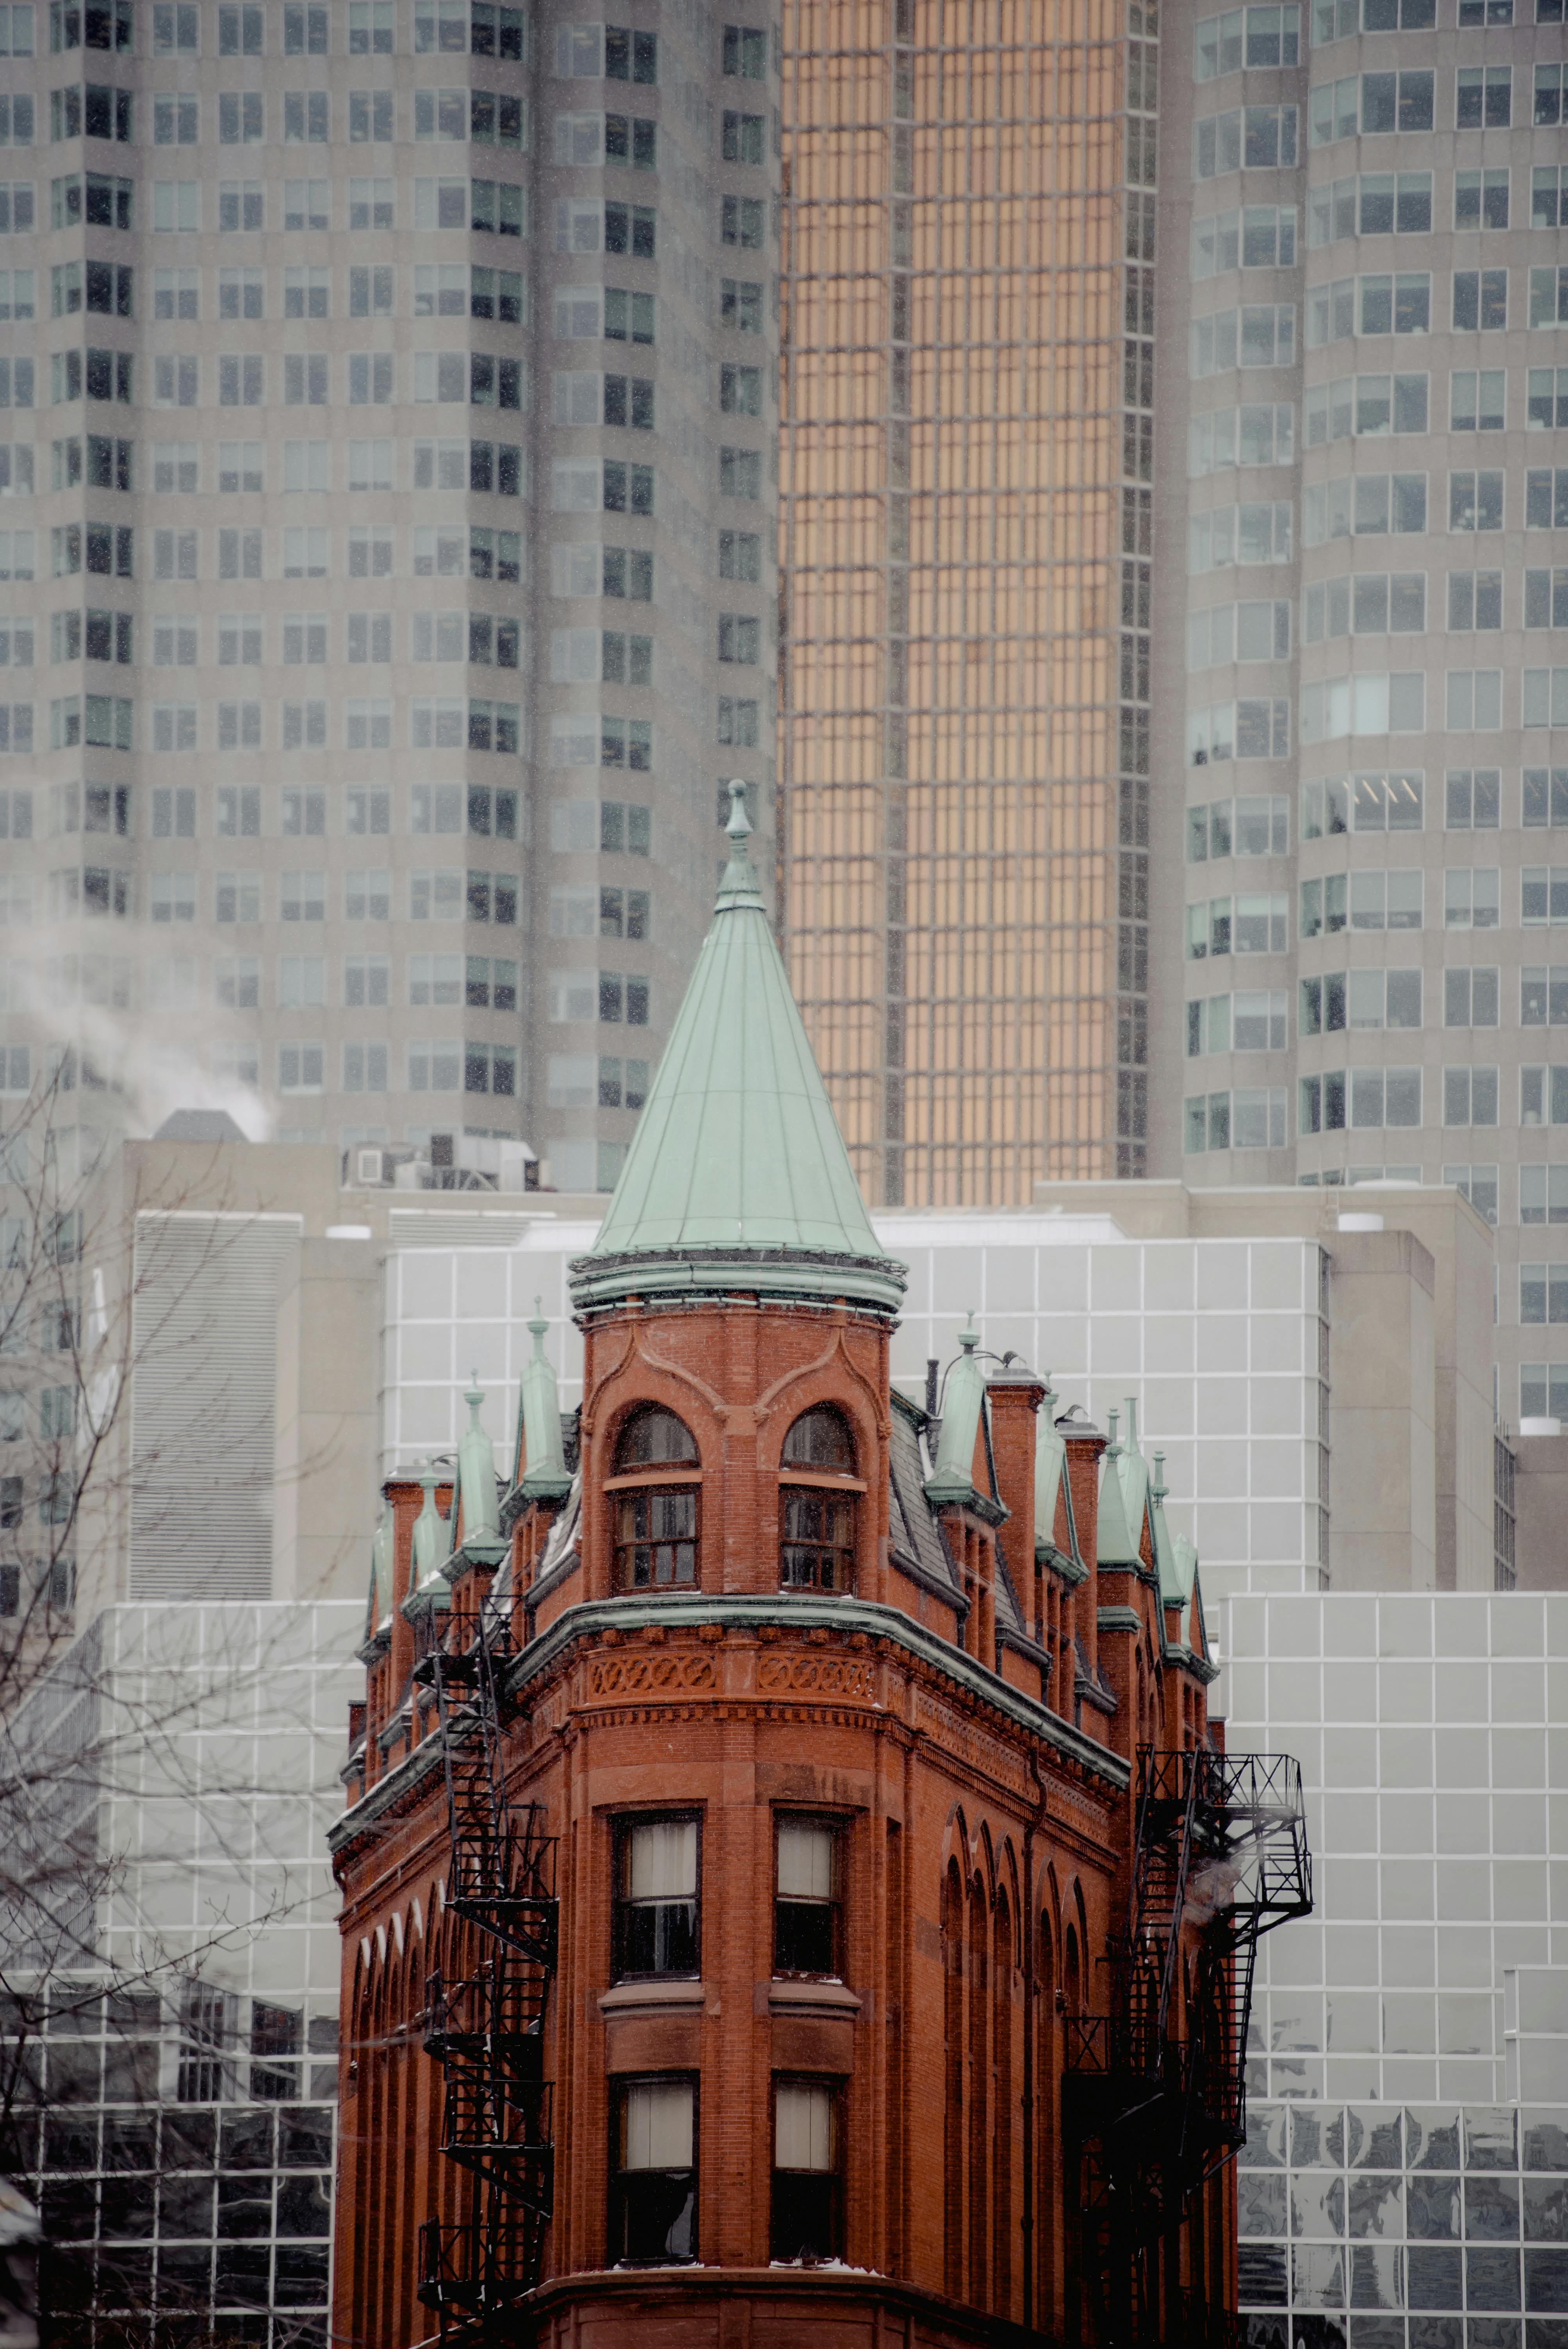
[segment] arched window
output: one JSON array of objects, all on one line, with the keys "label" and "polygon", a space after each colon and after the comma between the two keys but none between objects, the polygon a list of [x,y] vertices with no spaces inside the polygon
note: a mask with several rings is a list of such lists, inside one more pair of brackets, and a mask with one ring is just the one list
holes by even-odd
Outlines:
[{"label": "arched window", "polygon": [[641,1466],[697,1465],[699,1456],[694,1437],[676,1415],[660,1405],[645,1405],[634,1411],[623,1427],[614,1457],[617,1474]]},{"label": "arched window", "polygon": [[802,1414],[792,1425],[785,1439],[781,1455],[783,1466],[799,1469],[820,1468],[853,1475],[856,1464],[852,1436],[844,1417],[832,1406],[819,1406]]},{"label": "arched window", "polygon": [[780,1580],[782,1588],[842,1592],[852,1588],[856,1534],[856,1497],[854,1492],[834,1487],[838,1479],[854,1476],[856,1464],[851,1431],[841,1413],[824,1404],[804,1413],[792,1424],[785,1439],[781,1458]]},{"label": "arched window", "polygon": [[[698,1492],[680,1473],[698,1467],[699,1456],[693,1434],[674,1413],[660,1406],[648,1404],[634,1411],[622,1428],[614,1460],[614,1580],[618,1590],[636,1590],[695,1587],[697,1579]],[[637,1478],[639,1489],[622,1489],[625,1481]]]}]

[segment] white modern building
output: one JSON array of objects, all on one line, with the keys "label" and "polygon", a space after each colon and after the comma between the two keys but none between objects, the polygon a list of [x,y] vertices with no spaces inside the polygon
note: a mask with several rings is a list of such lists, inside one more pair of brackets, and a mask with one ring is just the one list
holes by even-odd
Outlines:
[{"label": "white modern building", "polygon": [[359,1605],[190,1604],[110,1607],[98,1616],[4,1726],[9,1854],[0,1928],[0,2060],[7,2095],[4,2169],[37,2203],[49,2251],[44,2290],[55,2312],[198,2322],[258,2344],[325,2344],[335,2140],[340,1953],[325,1829],[342,1802],[339,1780],[363,1611]]}]

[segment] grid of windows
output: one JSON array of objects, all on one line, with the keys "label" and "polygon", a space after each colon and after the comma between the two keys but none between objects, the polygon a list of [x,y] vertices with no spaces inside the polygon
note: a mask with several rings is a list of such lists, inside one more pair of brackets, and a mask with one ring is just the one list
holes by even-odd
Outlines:
[{"label": "grid of windows", "polygon": [[[1157,46],[1142,24],[1125,51],[1124,119],[1085,150],[1051,95],[1070,57],[1088,75],[1104,36],[1014,22],[999,6],[972,7],[957,50],[928,11],[913,11],[890,62],[880,16],[832,28],[810,0],[791,0],[783,31],[783,138],[798,161],[784,208],[783,300],[790,328],[781,388],[780,531],[789,568],[790,666],[779,742],[792,807],[784,872],[793,982],[859,1176],[874,1200],[1025,1200],[1037,1176],[1141,1172],[1147,965],[1148,563],[1153,533],[1144,463],[1151,435]],[[1122,279],[1109,316],[1070,256],[1082,251],[1077,208],[1088,200],[1121,231],[1099,255]],[[1124,429],[1109,446],[1064,368],[1068,336],[1082,366],[1110,369]],[[1091,836],[1115,854],[1114,921],[1090,914],[1077,854]],[[872,154],[882,176],[852,263],[839,258]],[[1050,483],[1016,481],[1007,451],[1030,440],[1051,445]],[[822,142],[830,124],[851,118],[869,132],[841,167]],[[1272,108],[1235,140],[1292,138],[1295,109]],[[1030,220],[1026,255],[1012,256],[999,223],[1020,205]],[[1115,667],[1095,640],[1104,610],[1120,616]],[[842,319],[860,305],[869,320],[845,362]],[[914,192],[917,145],[930,179],[942,199]],[[1123,130],[1130,193],[1113,193]],[[1014,305],[1006,336],[977,327]]]}]

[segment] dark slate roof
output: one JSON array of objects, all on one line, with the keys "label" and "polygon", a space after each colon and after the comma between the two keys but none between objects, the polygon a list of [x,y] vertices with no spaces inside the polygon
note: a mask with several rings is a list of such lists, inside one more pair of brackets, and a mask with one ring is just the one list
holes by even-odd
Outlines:
[{"label": "dark slate roof", "polygon": [[961,1586],[940,1526],[923,1487],[932,1470],[929,1459],[923,1456],[921,1424],[923,1418],[894,1390],[892,1399],[890,1459],[890,1544],[895,1556],[903,1556],[927,1578],[959,1593]]}]

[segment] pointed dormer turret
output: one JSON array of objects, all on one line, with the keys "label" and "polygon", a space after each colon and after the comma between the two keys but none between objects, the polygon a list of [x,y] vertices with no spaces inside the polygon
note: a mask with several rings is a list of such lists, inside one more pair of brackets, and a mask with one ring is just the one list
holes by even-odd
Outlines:
[{"label": "pointed dormer turret", "polygon": [[384,1489],[382,1496],[382,1511],[373,1538],[368,1613],[367,1635],[374,1638],[387,1623],[391,1616],[394,1550],[394,1530],[391,1508]]},{"label": "pointed dormer turret", "polygon": [[926,1496],[934,1505],[973,1505],[976,1496],[974,1480],[974,1460],[985,1394],[985,1376],[975,1357],[978,1337],[972,1310],[966,1327],[959,1332],[960,1355],[949,1369],[945,1383],[936,1454],[932,1474],[923,1485]]},{"label": "pointed dormer turret", "polygon": [[731,783],[730,859],[722,878],[713,918],[594,1247],[572,1268],[573,1299],[580,1311],[643,1296],[746,1293],[845,1300],[890,1313],[899,1309],[907,1275],[876,1239],[785,973],[748,849],[743,784]]},{"label": "pointed dormer turret", "polygon": [[536,1315],[526,1324],[533,1339],[533,1353],[522,1371],[521,1404],[525,1466],[520,1488],[526,1499],[562,1499],[570,1493],[572,1478],[565,1465],[559,1395],[554,1371],[544,1353],[544,1340],[549,1326],[542,1312],[542,1299],[536,1297]]},{"label": "pointed dormer turret", "polygon": [[442,1575],[451,1553],[453,1528],[451,1518],[441,1515],[436,1506],[435,1495],[438,1482],[432,1461],[427,1456],[421,1485],[424,1495],[423,1506],[412,1530],[415,1589],[422,1589],[433,1578]]},{"label": "pointed dormer turret", "polygon": [[1037,1557],[1055,1547],[1055,1528],[1057,1507],[1066,1467],[1067,1445],[1055,1423],[1058,1398],[1048,1383],[1037,1418],[1035,1465],[1035,1543]]},{"label": "pointed dormer turret", "polygon": [[470,1373],[472,1382],[465,1396],[471,1415],[459,1444],[459,1474],[464,1546],[500,1543],[500,1535],[494,1444],[479,1420],[484,1398],[476,1370]]},{"label": "pointed dormer turret", "polygon": [[1118,1440],[1119,1413],[1113,1409],[1107,1414],[1110,1439],[1102,1458],[1097,1521],[1096,1563],[1100,1567],[1138,1567],[1142,1518],[1135,1525],[1129,1522],[1126,1485],[1121,1471],[1124,1453]]}]

